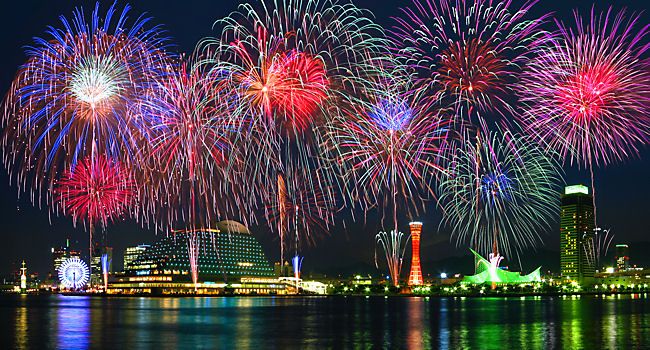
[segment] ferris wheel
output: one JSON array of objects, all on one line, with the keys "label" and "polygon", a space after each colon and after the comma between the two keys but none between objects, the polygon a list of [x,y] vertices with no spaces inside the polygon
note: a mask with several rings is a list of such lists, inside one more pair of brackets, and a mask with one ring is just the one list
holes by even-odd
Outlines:
[{"label": "ferris wheel", "polygon": [[78,289],[86,285],[89,279],[89,269],[86,263],[78,257],[74,257],[65,260],[59,268],[59,279],[61,284],[68,289]]}]

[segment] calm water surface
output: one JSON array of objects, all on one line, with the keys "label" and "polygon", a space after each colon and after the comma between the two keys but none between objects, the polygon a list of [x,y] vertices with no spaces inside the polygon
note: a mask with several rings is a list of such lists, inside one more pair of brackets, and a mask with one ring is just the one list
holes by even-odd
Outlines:
[{"label": "calm water surface", "polygon": [[0,348],[36,348],[84,349],[90,348],[135,349],[213,348],[224,349],[304,349],[427,348],[458,349],[466,348],[487,349],[543,349],[554,348],[577,349],[623,349],[650,348],[650,296],[524,298],[487,298],[483,299],[461,298],[308,297],[302,298],[261,297],[197,298],[99,298],[64,296],[13,296],[0,296]]}]

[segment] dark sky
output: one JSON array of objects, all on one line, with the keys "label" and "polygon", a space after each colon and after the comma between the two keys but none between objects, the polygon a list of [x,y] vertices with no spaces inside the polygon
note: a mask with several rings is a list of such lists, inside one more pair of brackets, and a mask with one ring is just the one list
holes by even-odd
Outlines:
[{"label": "dark sky", "polygon": [[[0,273],[10,273],[22,259],[26,259],[29,269],[45,274],[49,268],[51,247],[62,244],[67,236],[87,254],[87,233],[81,228],[73,228],[70,218],[50,217],[48,210],[35,208],[28,199],[19,199],[16,187],[10,186],[6,170],[0,168],[0,234],[2,245],[0,252]],[[596,173],[599,225],[612,228],[618,242],[650,241],[650,207],[647,202],[650,197],[650,153],[646,146],[639,156],[622,163],[599,169]],[[94,7],[94,1],[80,1],[23,0],[3,2],[0,20],[2,51],[0,58],[0,91],[4,96],[19,65],[25,61],[24,46],[31,44],[34,36],[43,36],[47,25],[60,27],[59,14],[69,17],[76,6],[84,6],[88,12]],[[191,0],[175,1],[145,0],[133,2],[133,14],[147,12],[157,24],[163,24],[180,52],[190,52],[198,40],[207,36],[218,36],[218,32],[212,30],[213,23],[235,9],[240,2],[231,0],[201,1]],[[372,263],[374,235],[379,227],[376,215],[370,215],[365,226],[362,222],[332,229],[331,235],[306,252],[305,267],[309,269],[317,265],[327,270],[347,265]],[[439,217],[436,211],[431,210],[418,219],[424,222],[422,255],[425,261],[466,253],[466,249],[458,250],[450,243],[445,229],[438,231]],[[117,265],[121,266],[122,250],[127,246],[155,240],[154,231],[143,229],[131,222],[121,222],[108,228],[109,245],[115,246]],[[575,8],[588,11],[593,3],[582,0],[542,0],[533,10],[538,15],[546,11],[554,11],[558,18],[570,19],[570,11]],[[393,25],[390,16],[397,14],[397,8],[408,2],[404,0],[357,0],[356,5],[370,9],[375,14],[379,23],[385,26]],[[611,2],[596,1],[596,9],[604,9],[611,3],[616,4],[616,9],[625,7],[637,11],[647,10],[646,0],[611,0]],[[253,228],[254,233],[261,239],[268,255],[274,259],[278,256],[277,242],[262,228]],[[566,183],[588,183],[589,179],[587,171],[566,167]],[[559,229],[556,222],[551,231],[543,235],[546,243],[545,249],[559,250]],[[646,13],[642,16],[644,23],[649,23],[650,16]],[[110,7],[111,1],[104,1],[103,6]]]}]

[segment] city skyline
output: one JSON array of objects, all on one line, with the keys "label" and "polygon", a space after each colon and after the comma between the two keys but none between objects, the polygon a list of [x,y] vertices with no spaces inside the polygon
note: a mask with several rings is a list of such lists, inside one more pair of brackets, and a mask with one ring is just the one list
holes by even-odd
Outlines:
[{"label": "city skyline", "polygon": [[0,176],[0,230],[3,246],[0,255],[0,344],[17,349],[155,348],[406,349],[557,349],[642,348],[650,344],[650,68],[650,15],[647,0],[238,0],[229,1],[25,0],[5,3],[0,18],[3,53],[0,57],[0,144],[3,154]]}]

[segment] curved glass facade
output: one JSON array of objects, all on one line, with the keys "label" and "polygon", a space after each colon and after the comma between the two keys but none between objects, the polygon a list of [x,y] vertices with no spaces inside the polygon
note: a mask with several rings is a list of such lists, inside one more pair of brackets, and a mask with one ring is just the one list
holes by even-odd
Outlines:
[{"label": "curved glass facade", "polygon": [[[191,239],[194,243],[192,246],[198,254],[198,273],[200,281],[231,281],[238,280],[242,277],[275,277],[274,272],[259,243],[243,225],[231,222],[219,223],[216,229],[210,229],[190,231],[176,231],[161,239],[139,255],[137,259],[132,262],[129,269],[124,272],[128,274],[142,275],[170,275],[185,276],[189,280],[191,270],[189,248]],[[174,277],[174,280],[186,279]]]}]

